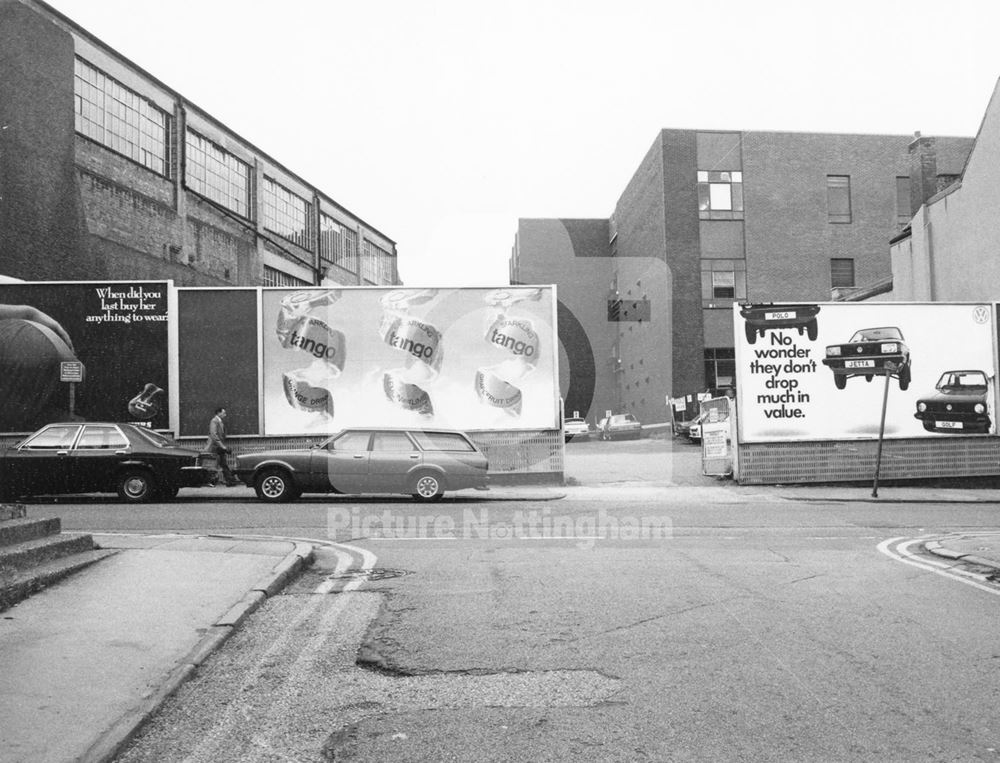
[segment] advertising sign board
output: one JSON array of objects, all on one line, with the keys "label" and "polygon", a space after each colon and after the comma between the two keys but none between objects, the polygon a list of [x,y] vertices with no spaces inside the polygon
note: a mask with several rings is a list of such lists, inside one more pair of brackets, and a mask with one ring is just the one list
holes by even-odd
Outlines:
[{"label": "advertising sign board", "polygon": [[986,304],[831,303],[827,304],[734,305],[734,317],[740,442],[871,439],[878,436],[885,383],[889,383],[885,429],[885,438],[941,437],[996,434],[994,334],[994,310]]},{"label": "advertising sign board", "polygon": [[261,301],[264,435],[284,435],[328,432],[349,426],[390,426],[417,425],[477,430],[560,428],[554,290],[550,287],[512,287],[500,289],[453,288],[449,289],[264,289]]},{"label": "advertising sign board", "polygon": [[76,417],[92,420],[139,421],[155,428],[167,428],[168,344],[168,282],[0,283],[0,432],[11,433],[29,432],[45,424]]}]

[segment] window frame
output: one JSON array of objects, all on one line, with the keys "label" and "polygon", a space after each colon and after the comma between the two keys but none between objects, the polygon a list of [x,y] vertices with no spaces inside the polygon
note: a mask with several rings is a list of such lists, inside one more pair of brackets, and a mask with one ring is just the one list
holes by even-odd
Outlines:
[{"label": "window frame", "polygon": [[[827,174],[827,204],[828,222],[832,224],[851,224],[853,220],[853,209],[851,187],[851,175]],[[846,213],[840,205],[846,200]]]}]

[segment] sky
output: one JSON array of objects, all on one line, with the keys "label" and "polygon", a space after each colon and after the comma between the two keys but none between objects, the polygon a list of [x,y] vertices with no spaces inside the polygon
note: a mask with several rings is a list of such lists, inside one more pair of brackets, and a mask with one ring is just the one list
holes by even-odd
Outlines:
[{"label": "sky", "polygon": [[843,0],[829,4],[796,0],[615,0],[504,0],[269,0],[47,0],[49,4],[397,243],[399,275],[407,286],[504,286],[519,218],[607,218],[661,128],[955,136],[975,136],[1000,74],[1000,47],[995,43],[1000,7],[996,0]]}]

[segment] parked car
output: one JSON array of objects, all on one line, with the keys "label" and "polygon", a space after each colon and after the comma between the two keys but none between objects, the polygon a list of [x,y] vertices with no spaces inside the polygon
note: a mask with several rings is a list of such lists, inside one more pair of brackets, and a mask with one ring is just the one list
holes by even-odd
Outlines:
[{"label": "parked car", "polygon": [[304,493],[365,494],[378,493],[408,493],[418,500],[440,499],[446,490],[486,487],[488,463],[485,456],[465,433],[457,431],[392,428],[353,428],[344,430],[306,449],[276,450],[240,455],[235,460],[233,471],[237,478],[255,489],[258,499],[271,502],[295,500]]},{"label": "parked car", "polygon": [[178,446],[173,440],[151,429],[129,423],[80,422],[48,424],[18,444],[0,453],[0,499],[7,500],[28,496],[102,492],[116,493],[121,500],[132,503],[174,498],[180,488],[211,484],[216,477],[214,470],[200,464],[200,452]]},{"label": "parked car", "polygon": [[631,414],[616,414],[608,418],[602,418],[598,426],[602,440],[623,439],[639,439],[641,435],[641,423]]},{"label": "parked car", "polygon": [[565,442],[572,440],[577,441],[584,441],[589,440],[591,433],[591,429],[588,423],[584,418],[572,417],[564,420],[563,429]]},{"label": "parked car", "polygon": [[936,385],[937,392],[917,400],[915,418],[922,421],[925,430],[949,433],[988,433],[991,425],[987,404],[988,384],[986,374],[979,370],[954,370],[943,373]]},{"label": "parked car", "polygon": [[700,442],[702,438],[702,424],[709,414],[706,413],[702,413],[692,420],[688,430],[688,437],[693,442]]},{"label": "parked car", "polygon": [[901,331],[897,327],[865,328],[856,332],[846,344],[826,346],[826,356],[822,362],[830,368],[834,375],[834,381],[837,389],[844,389],[849,378],[863,375],[869,383],[876,376],[892,376],[897,378],[900,390],[906,390],[911,380],[911,361],[909,349],[904,343]]},{"label": "parked car", "polygon": [[793,304],[787,305],[750,304],[741,306],[740,312],[744,320],[745,335],[749,344],[755,344],[758,335],[763,336],[769,329],[784,329],[793,328],[798,330],[799,335],[807,334],[809,340],[814,341],[818,335],[818,323],[816,317],[820,310],[820,306],[813,304]]}]

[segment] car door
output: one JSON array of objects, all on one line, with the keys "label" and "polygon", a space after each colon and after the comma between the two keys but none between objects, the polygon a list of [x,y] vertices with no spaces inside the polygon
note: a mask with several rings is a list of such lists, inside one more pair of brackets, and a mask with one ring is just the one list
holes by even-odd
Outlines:
[{"label": "car door", "polygon": [[341,493],[362,493],[366,491],[368,482],[371,430],[347,430],[321,448],[316,448],[311,454],[309,471],[311,480],[314,484],[325,485]]},{"label": "car door", "polygon": [[49,425],[30,437],[20,446],[7,454],[5,481],[9,480],[15,493],[29,495],[66,493],[71,491],[71,465],[70,452],[81,428],[79,424]]},{"label": "car door", "polygon": [[70,479],[75,492],[109,491],[114,489],[120,463],[131,455],[130,443],[114,424],[86,424],[71,454],[71,466]]},{"label": "car door", "polygon": [[369,466],[369,492],[388,492],[395,493],[408,492],[410,473],[422,463],[422,454],[406,432],[400,431],[385,431],[373,433]]}]

